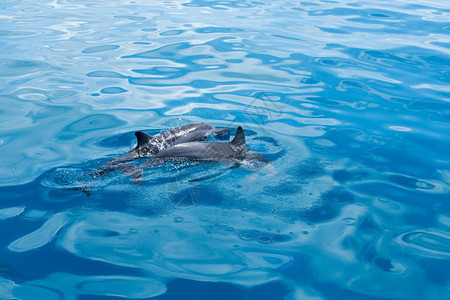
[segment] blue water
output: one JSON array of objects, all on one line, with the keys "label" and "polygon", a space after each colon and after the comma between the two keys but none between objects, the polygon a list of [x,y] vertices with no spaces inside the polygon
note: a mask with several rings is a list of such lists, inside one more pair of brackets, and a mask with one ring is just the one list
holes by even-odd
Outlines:
[{"label": "blue water", "polygon": [[[449,299],[450,289],[450,22],[450,4],[446,1],[212,1],[204,0],[178,1],[4,0],[0,4],[0,299]],[[97,180],[88,180],[85,175],[112,158],[126,153],[135,143],[134,132],[141,129],[151,134],[190,122],[206,122],[218,127],[231,127],[231,138],[240,124],[245,130],[248,147],[271,160],[273,171],[266,172],[218,163],[167,164],[147,171],[141,187],[117,171]]]}]

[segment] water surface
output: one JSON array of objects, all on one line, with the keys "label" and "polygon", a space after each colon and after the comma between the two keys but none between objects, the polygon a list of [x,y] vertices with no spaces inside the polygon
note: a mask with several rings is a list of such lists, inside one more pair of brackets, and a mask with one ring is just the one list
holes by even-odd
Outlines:
[{"label": "water surface", "polygon": [[[0,260],[0,298],[5,299],[284,299],[447,299],[449,293],[450,257],[449,155],[450,107],[449,5],[444,1],[213,1],[59,1],[7,1],[0,3]],[[124,154],[135,145],[134,131],[141,130],[154,134],[171,127],[201,120],[222,128],[244,126],[248,147],[272,160],[273,172],[259,172],[223,164],[206,163],[168,164],[145,172],[144,183],[137,188],[127,176],[115,172],[95,181],[85,175],[111,158]]]}]

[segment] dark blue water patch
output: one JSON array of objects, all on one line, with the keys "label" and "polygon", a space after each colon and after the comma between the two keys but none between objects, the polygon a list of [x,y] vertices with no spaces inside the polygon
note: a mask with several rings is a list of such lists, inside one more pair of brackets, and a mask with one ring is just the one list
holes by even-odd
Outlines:
[{"label": "dark blue water patch", "polygon": [[332,204],[328,205],[322,204],[318,204],[298,212],[297,220],[309,224],[316,224],[326,222],[335,219],[339,214],[339,210]]},{"label": "dark blue water patch", "polygon": [[159,35],[164,36],[175,36],[183,34],[186,31],[184,30],[167,30],[169,31],[160,32]]},{"label": "dark blue water patch", "polygon": [[85,231],[90,235],[88,236],[97,237],[114,237],[122,235],[118,232],[109,230],[104,230],[96,229],[94,230],[89,230]]},{"label": "dark blue water patch", "polygon": [[275,139],[271,137],[261,136],[253,139],[253,141],[261,141],[266,142],[276,147],[280,147],[281,146],[279,142]]},{"label": "dark blue water patch", "polygon": [[338,170],[334,171],[332,175],[333,179],[340,183],[352,182],[356,182],[361,181],[368,179],[371,175],[367,172],[363,171],[359,171],[355,170],[356,171],[350,171],[346,169],[340,169],[342,170]]},{"label": "dark blue water patch", "polygon": [[[1,275],[3,279],[8,279],[18,283],[24,282],[30,278],[24,276],[16,271],[10,264],[5,261],[0,260],[0,277]],[[2,255],[1,251],[0,255]]]},{"label": "dark blue water patch", "polygon": [[4,59],[0,61],[0,77],[13,77],[26,75],[45,71],[45,70],[54,69],[54,67],[48,63],[40,61],[30,60],[22,60]]},{"label": "dark blue water patch", "polygon": [[431,50],[425,54],[419,49],[410,48],[398,48],[394,50],[386,51],[369,50],[350,48],[345,51],[351,54],[356,60],[376,63],[375,67],[384,66],[397,68],[393,72],[401,72],[402,74],[409,73],[413,75],[421,75],[416,73],[417,68],[426,71],[433,71],[430,78],[431,80],[436,78],[436,70],[441,69],[442,66],[449,65],[450,61],[449,58],[443,56],[439,53]]},{"label": "dark blue water patch", "polygon": [[133,69],[132,71],[136,73],[148,75],[153,75],[155,79],[173,79],[181,77],[187,74],[191,70],[185,69],[187,68],[165,67],[150,67],[152,68],[144,69]]},{"label": "dark blue water patch", "polygon": [[357,64],[351,60],[347,59],[339,58],[332,58],[328,57],[330,58],[322,58],[318,59],[317,63],[324,65],[328,67],[347,67],[354,66]]},{"label": "dark blue water patch", "polygon": [[388,176],[388,179],[393,182],[399,185],[407,188],[416,189],[421,188],[419,189],[429,190],[435,188],[435,186],[430,183],[418,180],[415,178],[408,177],[400,175],[391,175],[393,176]]},{"label": "dark blue water patch", "polygon": [[[359,227],[365,232],[370,233],[369,238],[377,233],[381,232],[381,229],[379,224],[374,220],[372,216],[369,215],[362,219],[359,223]],[[372,245],[364,245],[367,246],[374,246]]]},{"label": "dark blue water patch", "polygon": [[354,198],[352,194],[343,187],[341,186],[337,186],[339,187],[334,187],[321,195],[321,199],[324,203],[331,204],[336,203],[334,204],[344,205],[348,204],[353,203],[355,199]]},{"label": "dark blue water patch", "polygon": [[[22,261],[16,257],[22,258],[22,253],[19,254],[12,252],[7,248],[8,244],[28,234],[33,231],[38,229],[43,224],[42,220],[23,220],[20,222],[20,226],[17,226],[17,220],[13,219],[2,220],[2,226],[0,227],[1,241],[3,246],[0,250],[0,256],[3,260],[8,262],[8,268],[4,271],[9,272],[7,277],[14,275],[19,277],[19,279],[24,280],[24,277],[32,276],[34,274],[26,274],[33,270],[26,270],[26,265],[22,266],[25,270],[22,270],[21,265]],[[39,252],[35,250],[34,253]],[[40,272],[36,270],[35,272]]]},{"label": "dark blue water patch", "polygon": [[[450,48],[450,42],[430,42],[430,44],[438,46],[446,49]],[[447,26],[447,31],[449,31],[450,29],[450,25],[448,28]]]},{"label": "dark blue water patch", "polygon": [[215,299],[246,299],[246,290],[243,288],[235,285],[224,283],[213,283],[193,281],[192,280],[176,279],[167,283],[167,292],[163,295],[151,298],[157,300],[172,299],[176,299],[180,297],[191,299],[211,299],[211,297]]},{"label": "dark blue water patch", "polygon": [[268,186],[264,187],[264,192],[268,195],[272,195],[276,194],[281,196],[282,195],[298,195],[300,196],[303,192],[303,188],[298,182],[294,181],[287,181],[289,182],[284,182],[278,185],[274,186]]},{"label": "dark blue water patch", "polygon": [[170,198],[171,202],[178,206],[191,206],[192,204],[207,205],[219,205],[226,200],[223,194],[218,190],[212,187],[205,184],[191,184],[187,189],[179,190],[175,187]]},{"label": "dark blue water patch", "polygon": [[295,41],[304,41],[306,40],[290,36],[283,35],[277,34],[272,34],[273,38],[274,37],[290,40]]},{"label": "dark blue water patch", "polygon": [[318,96],[310,97],[306,97],[306,100],[312,101],[312,102],[320,104],[328,107],[329,106],[333,107],[333,106],[337,107],[341,107],[346,105],[346,102],[344,101],[331,98],[326,98],[319,95]]},{"label": "dark blue water patch", "polygon": [[422,157],[410,152],[406,152],[403,150],[409,147],[406,141],[399,138],[390,138],[386,135],[382,136],[373,135],[364,133],[355,129],[341,129],[337,131],[331,128],[325,137],[338,146],[328,150],[328,155],[339,155],[347,157],[351,157],[354,162],[359,162],[370,169],[387,172],[399,173],[418,178],[439,178],[434,167],[430,166],[429,162],[426,157]]},{"label": "dark blue water patch", "polygon": [[244,230],[237,233],[238,238],[242,240],[242,241],[251,242],[249,241],[257,242],[263,244],[281,243],[290,241],[292,239],[291,236],[284,234],[280,234],[260,231],[258,230]]},{"label": "dark blue water patch", "polygon": [[[357,23],[383,25],[384,29],[383,30],[385,34],[404,34],[405,27],[409,27],[411,34],[415,36],[425,36],[428,32],[433,31],[440,31],[440,29],[447,25],[443,22],[435,22],[425,21],[420,18],[415,18],[403,19],[398,22],[389,22],[390,18],[374,18],[359,17],[355,18],[350,18],[346,20]],[[357,26],[342,26],[341,29],[351,32],[360,32],[371,33],[379,31],[379,29],[372,28],[368,28],[363,26],[355,25]],[[388,20],[386,23],[384,20]]]},{"label": "dark blue water patch", "polygon": [[[415,155],[414,153],[410,154],[410,152],[406,153],[402,147],[397,147],[391,144],[392,145],[381,147],[375,147],[369,151],[362,160],[363,163],[370,168],[404,174],[408,176],[419,178],[437,178],[439,175],[436,170],[429,163],[426,157],[420,157]],[[395,161],[395,164],[391,163]]]},{"label": "dark blue water patch", "polygon": [[241,59],[226,59],[225,62],[235,64],[241,63],[244,61]]},{"label": "dark blue water patch", "polygon": [[[189,187],[181,189],[178,188],[174,191],[169,190],[169,199],[175,206],[185,208],[191,207],[197,204],[205,194],[205,190],[200,186],[189,186]],[[214,194],[212,199],[206,199],[209,200],[213,200],[214,203],[217,200]]]},{"label": "dark blue water patch", "polygon": [[[394,108],[393,103],[400,105],[399,109],[406,103],[408,104],[416,102],[429,101],[434,98],[436,103],[442,103],[441,99],[445,96],[445,92],[440,92],[441,96],[437,95],[438,91],[419,90],[415,93],[406,98],[404,97],[406,89],[404,85],[397,83],[389,82],[388,78],[394,79],[407,77],[409,81],[419,86],[425,83],[433,85],[442,86],[445,76],[436,76],[442,68],[440,64],[435,65],[431,63],[433,60],[429,56],[442,58],[442,54],[430,50],[428,54],[424,55],[419,49],[403,48],[387,51],[378,51],[345,47],[345,49],[338,45],[330,44],[329,47],[347,53],[349,58],[343,61],[340,57],[336,61],[348,63],[347,67],[364,70],[368,69],[378,73],[385,74],[386,80],[360,80],[356,81],[363,88],[358,88],[365,93],[353,95],[352,99],[363,99],[366,103],[370,102],[385,107]],[[324,78],[324,83],[333,87],[338,87],[344,82],[337,82],[335,76],[327,76],[328,73],[333,71],[333,66],[330,65],[325,68],[316,68],[315,71],[319,77]],[[327,91],[327,98],[342,99],[343,103],[351,100],[347,96],[338,92],[349,90],[337,88],[336,90],[331,90]],[[324,61],[334,63],[336,59],[332,58],[328,58]],[[344,68],[346,65],[339,65],[339,68]],[[416,72],[419,67],[422,72]],[[417,101],[410,101],[415,98]]]},{"label": "dark blue water patch", "polygon": [[378,257],[374,259],[374,263],[384,271],[389,272],[393,267],[393,266],[392,262],[388,259],[380,257]]},{"label": "dark blue water patch", "polygon": [[[123,300],[124,298],[120,296],[114,296],[110,295],[106,296],[98,295],[77,295],[77,299],[80,300]],[[151,298],[140,298],[143,299],[154,299],[153,297]]]},{"label": "dark blue water patch", "polygon": [[136,142],[136,138],[134,134],[134,131],[130,132],[128,132],[106,137],[99,139],[99,141],[95,143],[96,146],[108,148],[114,148],[131,147],[132,143]]},{"label": "dark blue water patch", "polygon": [[431,209],[426,210],[419,213],[411,212],[405,212],[402,216],[404,220],[410,224],[413,224],[421,228],[425,228],[432,227],[436,225],[436,221],[434,217],[435,211],[432,207]]},{"label": "dark blue water patch", "polygon": [[114,116],[105,114],[92,114],[94,115],[85,116],[78,120],[71,123],[65,127],[60,131],[59,136],[61,137],[67,134],[71,134],[76,133],[75,136],[82,133],[86,132],[90,132],[96,130],[108,129],[120,126],[125,124],[125,122]]},{"label": "dark blue water patch", "polygon": [[221,1],[211,0],[192,0],[188,3],[184,3],[182,4],[183,6],[192,7],[204,7],[215,10],[228,10],[234,8],[240,8],[240,9],[244,8],[249,8],[264,4],[264,3],[257,1],[250,1],[246,0],[242,1],[228,0]]},{"label": "dark blue water patch", "polygon": [[[157,59],[165,59],[177,62],[185,66],[184,68],[168,67],[153,67],[146,69],[135,69],[131,71],[141,74],[150,75],[154,75],[154,78],[158,79],[162,78],[167,79],[171,79],[180,77],[188,73],[199,71],[208,70],[212,68],[219,69],[224,69],[228,67],[222,64],[214,65],[201,63],[201,60],[206,59],[215,58],[211,55],[181,55],[179,52],[192,46],[188,43],[178,43],[176,44],[167,45],[157,49],[135,54],[131,56],[126,56],[123,58],[134,58]],[[148,78],[130,78],[130,83],[137,84],[143,84],[147,79],[150,85],[153,77]]]},{"label": "dark blue water patch", "polygon": [[312,268],[311,264],[312,258],[305,254],[298,251],[294,253],[289,254],[292,256],[292,260],[288,263],[282,266],[277,271],[284,276],[287,276],[291,278],[295,278],[297,282],[302,282],[306,283],[310,282],[312,277],[314,277]]},{"label": "dark blue water patch", "polygon": [[[50,100],[56,100],[69,98],[74,97],[77,93],[77,91],[65,90],[56,90],[54,91],[50,91],[48,94],[49,101]],[[78,83],[81,84],[83,83]],[[72,82],[71,84],[73,84]]]},{"label": "dark blue water patch", "polygon": [[325,32],[335,34],[350,34],[351,32],[345,30],[334,28],[319,27],[319,29]]},{"label": "dark blue water patch", "polygon": [[117,45],[103,45],[101,46],[95,46],[87,48],[82,51],[82,53],[89,54],[101,52],[110,51],[117,49],[121,46]]},{"label": "dark blue water patch", "polygon": [[[424,194],[413,191],[389,184],[378,182],[366,182],[368,183],[353,184],[351,187],[353,191],[373,197],[380,197],[407,204],[420,207],[425,211],[432,209],[435,207],[440,207],[444,211],[448,211],[445,207],[447,195],[443,194]],[[414,221],[414,217],[413,219],[410,221]]]},{"label": "dark blue water patch", "polygon": [[146,59],[165,58],[176,58],[176,57],[181,50],[183,50],[187,49],[191,47],[190,43],[184,42],[180,42],[182,43],[178,43],[166,45],[160,47],[156,49],[138,53],[131,55],[121,57],[124,58],[142,58]]},{"label": "dark blue water patch", "polygon": [[310,158],[298,163],[295,167],[291,169],[289,173],[302,180],[302,181],[309,180],[316,178],[325,174],[325,168],[324,170],[325,165],[317,158]]},{"label": "dark blue water patch", "polygon": [[320,82],[316,79],[312,78],[303,78],[299,81],[302,83],[310,85],[318,84]]},{"label": "dark blue water patch", "polygon": [[29,117],[32,119],[39,119],[49,117],[47,116],[52,116],[52,117],[64,115],[70,112],[71,112],[72,109],[68,107],[64,106],[58,106],[54,105],[56,106],[42,106],[36,107],[34,111],[30,111],[27,115],[27,117]]},{"label": "dark blue water patch", "polygon": [[95,71],[87,74],[88,77],[92,77],[107,78],[127,78],[127,77],[117,72],[109,71]]},{"label": "dark blue water patch", "polygon": [[147,18],[142,16],[126,15],[116,15],[118,16],[114,16],[114,18],[121,19],[127,19],[133,21],[143,21],[147,19]]},{"label": "dark blue water patch", "polygon": [[249,297],[246,299],[257,300],[263,300],[265,299],[270,300],[285,299],[288,294],[289,290],[287,286],[278,282],[272,282],[251,288],[249,292]]},{"label": "dark blue water patch", "polygon": [[423,259],[422,264],[421,264],[424,269],[426,273],[427,278],[438,285],[443,287],[448,284],[448,278],[450,278],[450,262],[447,258],[447,260],[438,259],[440,260],[430,259]]},{"label": "dark blue water patch", "polygon": [[355,201],[354,197],[342,187],[335,187],[322,194],[319,199],[315,200],[310,207],[301,209],[291,208],[283,209],[285,208],[273,209],[272,213],[275,217],[290,223],[294,223],[299,221],[309,224],[316,224],[330,221],[336,218],[339,214],[342,208],[343,207]]},{"label": "dark blue water patch", "polygon": [[300,220],[307,223],[312,224],[320,223],[329,221],[335,219],[339,215],[341,208],[355,201],[354,196],[343,187],[339,186],[340,187],[334,187],[326,192],[322,193],[319,200],[313,203],[311,207],[295,211],[290,215],[295,218],[290,221]]},{"label": "dark blue water patch", "polygon": [[[12,203],[4,201],[2,205],[11,206],[22,206],[28,208],[25,212],[34,210],[41,211],[44,204],[48,212],[44,211],[44,214],[61,211],[83,205],[87,199],[86,193],[72,189],[73,185],[82,187],[86,185],[85,180],[89,180],[88,172],[90,172],[91,168],[81,169],[75,172],[73,167],[59,168],[52,169],[44,173],[33,181],[24,185],[18,186],[10,186],[2,188],[2,195]],[[65,169],[69,172],[64,172]]]},{"label": "dark blue water patch", "polygon": [[265,54],[260,54],[250,53],[245,56],[248,58],[257,59],[259,60],[266,65],[269,65],[279,63],[285,60],[284,58],[278,57],[273,55]]},{"label": "dark blue water patch", "polygon": [[418,111],[439,112],[448,112],[450,109],[450,104],[442,101],[437,101],[429,99],[424,99],[420,100],[418,99],[414,101],[413,102],[412,100],[408,106],[411,110]]},{"label": "dark blue water patch", "polygon": [[38,33],[30,31],[11,30],[0,30],[0,37],[22,37],[35,35]]},{"label": "dark blue water patch", "polygon": [[[361,91],[364,91],[367,95],[371,87],[361,82],[353,80],[342,80],[339,84],[339,85],[336,89],[340,91],[346,92],[350,92],[353,88],[354,89]],[[357,94],[357,92],[354,93]]]},{"label": "dark blue water patch", "polygon": [[226,82],[226,84],[223,84],[225,83],[220,81],[202,80],[194,80],[189,84],[193,87],[200,89],[204,89],[217,87],[225,85],[230,85],[241,84],[245,82],[244,80],[231,80]]},{"label": "dark blue water patch", "polygon": [[243,32],[244,30],[239,28],[227,27],[216,27],[208,26],[206,27],[198,28],[194,31],[197,33],[203,34],[220,33],[234,33]]},{"label": "dark blue water patch", "polygon": [[371,296],[353,291],[342,287],[335,283],[329,282],[324,282],[316,281],[311,284],[314,288],[320,292],[327,299],[341,299],[364,300],[392,300],[399,299],[396,297],[390,297],[385,295],[377,297],[378,296]]},{"label": "dark blue water patch", "polygon": [[122,93],[127,92],[127,90],[120,87],[108,87],[101,89],[101,91],[100,92],[104,94],[118,94]]},{"label": "dark blue water patch", "polygon": [[9,261],[12,269],[14,273],[7,273],[5,278],[14,278],[17,283],[25,282],[33,279],[37,279],[45,277],[55,272],[68,272],[82,276],[84,275],[89,276],[94,275],[106,276],[110,275],[125,274],[129,276],[146,276],[139,269],[128,267],[124,267],[107,263],[80,258],[64,251],[59,251],[54,248],[54,242],[46,246],[46,251],[31,251],[18,254],[7,251],[0,251],[1,256]]},{"label": "dark blue water patch", "polygon": [[[421,157],[429,157],[431,153],[434,159],[428,159],[428,163],[433,167],[438,168],[443,165],[443,162],[448,155],[448,150],[450,147],[450,140],[433,138],[433,142],[430,142],[430,139],[422,135],[417,135],[411,134],[404,137],[404,140],[407,141],[410,147],[414,147],[411,145],[426,145],[426,147],[416,147],[415,152],[416,156]],[[441,177],[436,173],[429,172],[428,176],[417,176],[423,178],[436,179],[440,180]],[[450,107],[449,112],[450,114]]]},{"label": "dark blue water patch", "polygon": [[[205,45],[209,45],[210,46],[215,50],[219,52],[232,52],[242,50],[248,50],[247,40],[245,40],[246,44],[230,42],[230,40],[234,40],[234,36],[227,36],[223,37],[220,37],[207,42]],[[248,52],[250,51],[245,51]]]},{"label": "dark blue water patch", "polygon": [[270,75],[266,74],[248,74],[237,72],[230,72],[226,71],[221,73],[223,76],[235,79],[246,80],[257,80],[273,82],[286,82],[290,81],[286,78],[283,78]]},{"label": "dark blue water patch", "polygon": [[[376,24],[383,25],[383,33],[396,33],[400,34],[404,32],[404,28],[407,27],[410,32],[415,35],[424,35],[430,32],[439,32],[443,25],[445,27],[444,22],[431,21],[416,15],[403,13],[398,11],[388,10],[363,10],[351,8],[335,8],[332,9],[308,11],[308,14],[314,16],[326,16],[338,14],[343,17],[348,21],[357,23],[368,24]],[[341,26],[341,29],[350,32],[379,32],[380,28],[369,28],[366,26]]]},{"label": "dark blue water patch", "polygon": [[288,289],[282,284],[278,282],[273,282],[250,288],[244,288],[234,284],[219,282],[204,282],[182,279],[176,279],[167,283],[167,292],[163,295],[152,298],[156,300],[173,299],[188,299],[205,300],[214,299],[223,300],[234,299],[238,300],[242,299],[253,300],[273,300],[284,299],[288,293]]}]

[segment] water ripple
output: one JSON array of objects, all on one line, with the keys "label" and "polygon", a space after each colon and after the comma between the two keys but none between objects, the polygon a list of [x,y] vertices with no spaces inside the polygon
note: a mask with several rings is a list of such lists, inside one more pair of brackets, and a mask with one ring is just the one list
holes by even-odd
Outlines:
[{"label": "water ripple", "polygon": [[65,214],[56,214],[48,220],[37,230],[30,234],[26,235],[11,243],[8,247],[11,251],[18,252],[22,252],[27,251],[41,247],[50,242],[55,236],[58,232],[69,220]]},{"label": "water ripple", "polygon": [[435,258],[447,259],[450,255],[450,237],[442,232],[412,231],[414,232],[408,232],[401,235],[396,238],[397,243],[404,247],[410,248],[418,255],[420,255]]},{"label": "water ripple", "polygon": [[90,295],[93,296],[119,297],[133,299],[139,299],[153,297],[163,294],[166,290],[165,284],[155,279],[150,279],[128,276],[81,276],[65,273],[54,273],[45,278],[28,282],[23,285],[12,288],[12,295],[21,299],[32,299],[36,297],[48,299],[63,299],[69,297]]}]

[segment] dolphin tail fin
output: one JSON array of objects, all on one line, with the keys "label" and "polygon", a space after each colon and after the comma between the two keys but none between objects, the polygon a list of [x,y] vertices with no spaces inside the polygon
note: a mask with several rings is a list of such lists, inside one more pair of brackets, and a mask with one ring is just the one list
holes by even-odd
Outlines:
[{"label": "dolphin tail fin", "polygon": [[236,147],[246,147],[245,140],[245,135],[243,130],[241,126],[240,125],[237,129],[237,130],[236,134],[234,138],[230,143]]},{"label": "dolphin tail fin", "polygon": [[119,166],[118,167],[119,171],[124,174],[129,176],[133,181],[136,186],[138,186],[142,183],[143,177],[143,170],[130,164],[123,164]]},{"label": "dolphin tail fin", "polygon": [[138,148],[145,144],[147,144],[153,137],[150,135],[146,133],[141,131],[137,131],[136,133],[135,131],[135,135],[137,139],[137,144],[136,148]]}]

